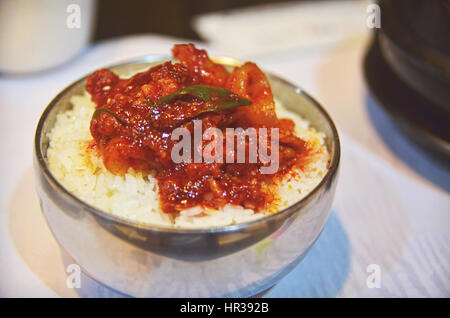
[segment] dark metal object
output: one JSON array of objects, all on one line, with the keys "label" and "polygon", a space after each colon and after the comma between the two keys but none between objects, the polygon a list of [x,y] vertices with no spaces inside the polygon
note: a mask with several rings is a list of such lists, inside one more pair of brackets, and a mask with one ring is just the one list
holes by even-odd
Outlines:
[{"label": "dark metal object", "polygon": [[364,60],[364,71],[366,80],[371,91],[376,97],[382,106],[388,113],[397,125],[411,140],[430,153],[432,157],[441,161],[448,166],[450,155],[450,121],[449,116],[445,112],[437,111],[438,107],[431,101],[412,89],[400,79],[398,75],[393,71],[385,60],[380,47],[378,34],[376,34]]},{"label": "dark metal object", "polygon": [[378,37],[380,48],[386,62],[402,81],[425,98],[433,103],[429,105],[423,105],[424,111],[429,107],[433,107],[433,111],[441,113],[446,116],[450,116],[450,2],[441,0],[380,0],[382,25],[378,32]]}]

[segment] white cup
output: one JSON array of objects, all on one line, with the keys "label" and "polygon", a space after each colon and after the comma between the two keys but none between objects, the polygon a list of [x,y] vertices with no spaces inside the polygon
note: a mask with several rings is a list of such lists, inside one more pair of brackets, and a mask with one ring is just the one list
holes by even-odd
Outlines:
[{"label": "white cup", "polygon": [[75,56],[88,44],[93,30],[96,7],[96,0],[0,0],[0,72],[14,74],[41,71],[62,64]]}]

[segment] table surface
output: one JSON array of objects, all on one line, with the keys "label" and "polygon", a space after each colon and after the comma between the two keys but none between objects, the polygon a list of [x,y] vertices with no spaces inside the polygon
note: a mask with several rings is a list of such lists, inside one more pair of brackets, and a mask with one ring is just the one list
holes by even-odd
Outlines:
[{"label": "table surface", "polygon": [[[286,277],[267,293],[266,297],[374,297],[429,296],[450,297],[450,173],[413,146],[396,128],[368,91],[364,81],[361,64],[370,36],[366,29],[332,43],[308,48],[301,46],[255,55],[250,49],[239,57],[257,62],[265,70],[278,74],[303,88],[323,104],[335,121],[342,139],[342,165],[337,192],[330,217],[319,239],[302,262]],[[65,65],[47,72],[28,76],[0,78],[0,146],[2,150],[0,205],[0,296],[65,297],[91,296],[112,297],[121,296],[84,276],[81,290],[67,288],[64,259],[43,218],[35,192],[32,165],[32,146],[35,128],[43,109],[58,92],[73,81],[97,68],[148,54],[167,55],[173,43],[185,41],[154,35],[141,35],[116,39],[96,44],[87,49],[79,56]],[[377,289],[367,283],[371,276],[372,263],[380,269],[381,285]],[[207,47],[213,55],[228,55],[219,43],[210,43]]]}]

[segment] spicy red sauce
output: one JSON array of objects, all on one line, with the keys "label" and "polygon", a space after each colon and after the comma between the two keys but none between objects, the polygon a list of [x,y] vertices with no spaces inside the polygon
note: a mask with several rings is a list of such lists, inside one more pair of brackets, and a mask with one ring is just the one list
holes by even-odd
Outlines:
[{"label": "spicy red sauce", "polygon": [[[254,63],[247,63],[230,73],[221,65],[212,62],[204,50],[199,50],[190,45],[174,45],[173,56],[181,62],[173,64],[169,61],[123,80],[107,69],[98,70],[88,77],[86,87],[98,109],[91,120],[90,130],[107,170],[121,176],[131,168],[145,174],[152,174],[158,181],[161,206],[164,212],[171,213],[199,205],[218,209],[226,204],[235,204],[258,211],[277,201],[276,184],[294,165],[301,166],[302,158],[307,152],[305,143],[294,134],[295,123],[288,119],[278,119],[275,113],[275,105],[269,83],[263,72]],[[177,142],[171,140],[172,131],[178,127],[187,128],[194,135],[194,120],[201,120],[203,132],[209,127],[220,128],[225,139],[225,128],[270,128],[279,128],[279,168],[275,174],[262,174],[260,168],[267,164],[259,159],[254,164],[249,161],[249,140],[245,143],[246,157],[245,163],[193,163],[175,163],[171,156],[172,149]],[[204,85],[228,89],[227,101],[237,101],[243,98],[250,100],[252,105],[232,107],[228,109],[218,109],[217,105],[224,104],[225,97],[213,94],[208,102],[194,94],[186,94],[167,99],[163,98],[180,90],[195,85]],[[224,146],[224,140],[213,140]],[[203,147],[207,146],[208,142],[203,142]]]}]

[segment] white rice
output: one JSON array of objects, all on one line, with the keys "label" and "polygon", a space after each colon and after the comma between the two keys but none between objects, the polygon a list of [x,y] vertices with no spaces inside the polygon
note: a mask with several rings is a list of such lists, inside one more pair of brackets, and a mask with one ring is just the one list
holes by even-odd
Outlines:
[{"label": "white rice", "polygon": [[49,134],[50,143],[47,152],[49,169],[60,183],[69,191],[82,200],[97,208],[117,216],[140,223],[180,228],[197,228],[214,227],[235,224],[254,220],[276,212],[297,202],[307,195],[322,179],[326,173],[329,160],[329,155],[324,143],[324,134],[309,127],[309,123],[296,114],[282,108],[277,102],[277,113],[280,118],[292,118],[296,124],[296,134],[308,143],[315,150],[302,170],[296,171],[295,178],[288,174],[279,186],[279,193],[281,201],[267,211],[263,211],[256,213],[252,210],[237,206],[228,205],[219,210],[207,209],[196,207],[182,211],[177,215],[166,214],[159,207],[158,185],[156,179],[131,171],[124,176],[117,176],[109,172],[104,166],[101,158],[96,155],[95,151],[87,150],[92,138],[89,128],[90,122],[95,106],[91,100],[89,94],[74,96],[71,101],[73,108],[62,113],[58,114],[55,125]]}]

